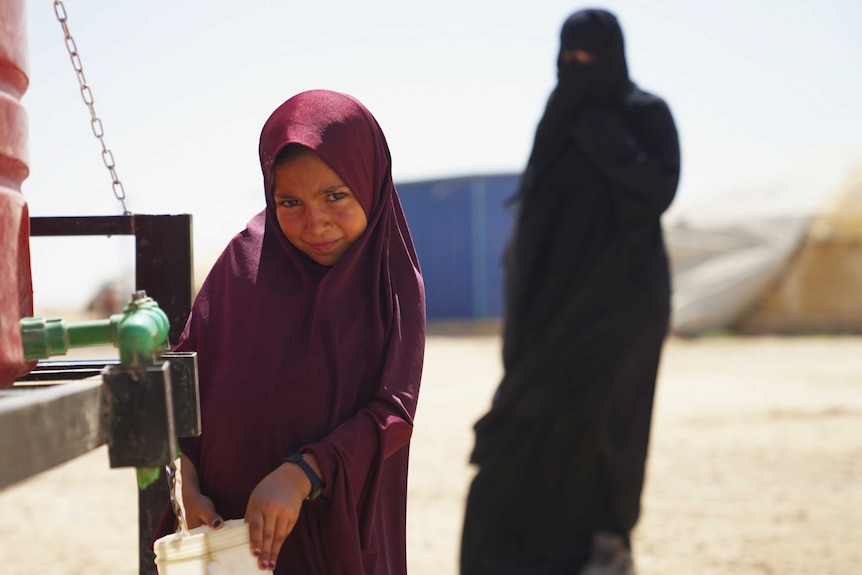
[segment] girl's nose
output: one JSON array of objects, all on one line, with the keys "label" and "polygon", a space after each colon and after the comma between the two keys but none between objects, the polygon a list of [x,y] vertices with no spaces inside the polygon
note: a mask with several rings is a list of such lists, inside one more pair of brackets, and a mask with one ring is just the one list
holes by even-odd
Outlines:
[{"label": "girl's nose", "polygon": [[306,224],[308,228],[312,230],[324,228],[329,223],[329,219],[326,210],[315,207],[308,207],[306,210]]}]

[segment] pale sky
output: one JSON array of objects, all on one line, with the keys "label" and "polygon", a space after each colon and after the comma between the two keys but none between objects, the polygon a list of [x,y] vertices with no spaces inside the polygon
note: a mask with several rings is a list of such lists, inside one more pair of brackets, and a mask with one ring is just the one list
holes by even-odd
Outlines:
[{"label": "pale sky", "polygon": [[[313,88],[340,89],[357,97],[374,113],[388,138],[396,181],[522,170],[537,123],[554,82],[559,29],[567,14],[584,7],[604,7],[616,13],[623,27],[630,75],[641,87],[665,97],[674,114],[682,146],[683,170],[675,209],[703,201],[736,206],[754,197],[783,206],[829,194],[862,159],[861,3],[856,0],[725,0],[621,0],[592,4],[546,0],[534,3],[451,0],[417,3],[406,1],[149,0],[145,2],[65,2],[68,19],[131,212],[194,214],[195,259],[204,272],[227,241],[263,204],[257,145],[260,127],[274,108],[294,93]],[[22,188],[32,215],[118,215],[121,211],[102,160],[50,0],[27,0],[30,87],[22,102],[29,113],[30,176]],[[32,248],[36,308],[84,304],[102,280],[132,267],[130,240],[53,240],[34,238]]]}]

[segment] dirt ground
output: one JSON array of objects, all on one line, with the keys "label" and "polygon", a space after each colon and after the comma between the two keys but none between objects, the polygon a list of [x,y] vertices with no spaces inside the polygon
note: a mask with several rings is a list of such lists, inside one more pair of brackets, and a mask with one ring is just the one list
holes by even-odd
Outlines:
[{"label": "dirt ground", "polygon": [[[755,338],[717,337],[694,340],[670,339],[661,367],[642,519],[633,538],[639,575],[862,575],[862,337]],[[109,468],[106,448],[102,448],[0,492],[0,572],[6,575],[137,575],[137,495],[133,470]],[[472,425],[487,406],[500,375],[498,336],[434,336],[429,339],[423,385],[415,426],[409,486],[408,550],[411,575],[455,575],[464,497],[473,472],[466,462],[472,443]]]}]

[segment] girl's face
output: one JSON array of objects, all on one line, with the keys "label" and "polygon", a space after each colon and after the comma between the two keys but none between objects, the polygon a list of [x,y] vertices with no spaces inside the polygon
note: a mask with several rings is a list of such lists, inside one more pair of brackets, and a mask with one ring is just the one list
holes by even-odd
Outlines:
[{"label": "girl's face", "polygon": [[367,217],[357,198],[338,175],[314,151],[306,150],[274,168],[274,204],[279,225],[291,244],[322,265],[333,266],[347,250],[361,235],[367,227]]}]

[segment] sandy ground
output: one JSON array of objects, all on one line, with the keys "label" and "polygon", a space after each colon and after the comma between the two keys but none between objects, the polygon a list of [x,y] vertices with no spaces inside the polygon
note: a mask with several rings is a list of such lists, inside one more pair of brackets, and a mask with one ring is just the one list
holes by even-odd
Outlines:
[{"label": "sandy ground", "polygon": [[[752,338],[721,337],[696,340],[670,339],[662,362],[642,519],[634,538],[639,575],[862,575],[862,337]],[[102,448],[0,492],[0,573],[7,575],[55,574],[68,575],[137,575],[137,497],[133,470],[109,468],[106,448]],[[455,575],[464,497],[473,472],[466,462],[472,443],[472,424],[486,408],[501,373],[497,336],[431,336],[413,442],[409,489],[408,548],[411,575]]]}]

